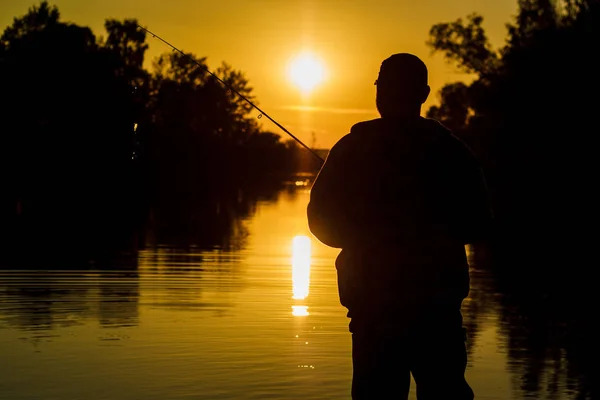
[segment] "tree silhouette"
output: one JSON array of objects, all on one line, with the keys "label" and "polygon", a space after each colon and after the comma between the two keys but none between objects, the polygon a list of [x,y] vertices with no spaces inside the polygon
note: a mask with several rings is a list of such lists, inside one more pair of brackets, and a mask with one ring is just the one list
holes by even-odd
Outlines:
[{"label": "tree silhouette", "polygon": [[472,84],[455,83],[445,86],[440,93],[441,104],[427,112],[452,127],[477,153],[486,171],[491,189],[497,222],[493,271],[499,299],[503,331],[508,338],[508,353],[518,388],[526,395],[538,397],[545,390],[554,398],[566,387],[579,399],[590,399],[598,396],[597,364],[596,327],[593,271],[588,267],[594,247],[584,225],[596,226],[598,197],[593,184],[596,174],[594,126],[598,99],[589,95],[600,90],[598,47],[600,39],[600,0],[582,0],[556,2],[549,0],[519,0],[517,15],[507,27],[506,44],[494,51],[487,41],[480,16],[474,15],[453,22],[437,24],[430,31],[429,45],[463,70],[475,74]]},{"label": "tree silhouette", "polygon": [[565,233],[578,229],[578,219],[590,217],[595,208],[590,200],[593,190],[589,183],[593,176],[593,155],[590,150],[593,138],[589,128],[593,123],[593,111],[597,102],[583,100],[600,87],[598,74],[597,47],[600,31],[592,21],[599,21],[599,1],[568,1],[563,8],[549,0],[520,0],[518,13],[512,23],[507,25],[506,45],[496,51],[491,48],[482,26],[483,17],[474,14],[454,22],[437,24],[431,28],[428,44],[464,71],[472,73],[477,77],[471,84],[456,83],[445,86],[441,92],[441,105],[431,108],[427,114],[445,122],[467,141],[479,155],[488,174],[499,226],[512,242],[516,237],[526,241],[543,234],[543,241],[555,238],[559,241],[565,239]]},{"label": "tree silhouette", "polygon": [[[6,116],[2,123],[6,152],[4,174],[8,175],[10,202],[16,202],[20,220],[19,225],[28,236],[66,235],[80,238],[79,248],[84,249],[107,238],[103,233],[115,223],[127,220],[131,169],[133,113],[130,87],[124,78],[115,75],[113,58],[98,43],[90,29],[60,21],[58,10],[42,3],[14,22],[2,35],[3,51],[0,77],[3,89],[1,104]],[[87,224],[94,225],[94,230],[86,229]]]},{"label": "tree silhouette", "polygon": [[[277,180],[299,168],[318,170],[319,165],[296,162],[308,152],[285,143],[279,135],[262,131],[252,113],[252,106],[235,92],[256,103],[251,87],[243,73],[224,62],[214,72],[226,85],[207,72],[206,58],[197,58],[200,66],[178,52],[167,53],[156,59],[150,72],[143,67],[148,46],[145,31],[139,29],[136,19],[106,19],[104,37],[97,38],[89,28],[62,21],[57,7],[43,1],[15,20],[0,36],[0,105],[6,116],[1,123],[3,153],[0,175],[5,189],[0,197],[0,217],[8,248],[20,248],[30,241],[47,241],[50,249],[58,240],[75,241],[73,247],[83,254],[130,245],[136,229],[151,212],[162,224],[178,226],[192,214],[202,214],[229,201],[226,197],[236,198],[240,187],[251,197],[259,195],[249,186],[278,188]],[[234,229],[235,223],[227,222],[228,229]]]}]

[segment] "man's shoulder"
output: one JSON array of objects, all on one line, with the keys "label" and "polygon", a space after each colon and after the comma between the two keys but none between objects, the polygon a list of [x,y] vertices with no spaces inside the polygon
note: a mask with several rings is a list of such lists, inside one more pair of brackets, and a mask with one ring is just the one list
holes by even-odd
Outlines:
[{"label": "man's shoulder", "polygon": [[372,120],[362,121],[357,123],[352,126],[350,130],[350,135],[355,136],[375,130],[381,127],[382,122],[382,118],[377,118]]},{"label": "man's shoulder", "polygon": [[352,136],[358,136],[376,131],[392,130],[403,129],[415,130],[432,133],[435,136],[442,137],[445,139],[456,139],[454,136],[452,131],[435,119],[421,117],[412,122],[407,122],[399,124],[395,122],[385,121],[381,118],[358,122],[351,127],[350,134],[355,134]]},{"label": "man's shoulder", "polygon": [[331,150],[332,152],[339,153],[343,152],[354,146],[358,145],[372,132],[377,129],[380,123],[380,119],[374,119],[372,120],[362,121],[355,124],[351,127],[350,132],[345,135],[337,141]]},{"label": "man's shoulder", "polygon": [[435,119],[431,118],[421,118],[421,122],[426,126],[431,129],[434,129],[447,134],[452,134],[451,130],[444,125],[439,121]]},{"label": "man's shoulder", "polygon": [[466,148],[467,146],[463,140],[457,136],[448,128],[439,121],[429,118],[422,118],[422,122],[425,130],[433,133],[433,138],[436,139],[436,142],[446,146],[458,148]]},{"label": "man's shoulder", "polygon": [[448,155],[453,158],[457,157],[465,160],[476,161],[474,153],[468,144],[460,137],[456,135],[439,121],[432,119],[424,119],[425,122],[436,131],[435,139],[433,142],[434,146],[440,153]]}]

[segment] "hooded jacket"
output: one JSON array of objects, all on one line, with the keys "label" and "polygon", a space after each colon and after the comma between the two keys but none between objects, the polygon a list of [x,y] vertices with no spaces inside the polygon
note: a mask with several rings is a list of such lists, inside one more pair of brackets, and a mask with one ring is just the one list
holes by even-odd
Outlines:
[{"label": "hooded jacket", "polygon": [[486,231],[491,218],[483,176],[477,161],[466,145],[437,121],[421,118],[405,121],[380,119],[357,123],[331,150],[312,187],[307,212],[310,231],[325,245],[342,249],[336,261],[340,301],[349,311],[348,316],[383,314],[403,309],[435,304],[443,304],[458,308],[469,292],[469,275],[464,244],[476,242]]}]

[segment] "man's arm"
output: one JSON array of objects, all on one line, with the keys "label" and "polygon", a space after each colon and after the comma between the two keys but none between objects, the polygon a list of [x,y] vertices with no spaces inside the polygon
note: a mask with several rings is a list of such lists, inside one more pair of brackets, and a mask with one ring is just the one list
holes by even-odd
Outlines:
[{"label": "man's arm", "polygon": [[458,139],[454,138],[454,155],[450,161],[455,165],[452,169],[454,175],[451,179],[451,193],[454,200],[453,205],[456,209],[455,220],[457,227],[457,232],[464,244],[473,244],[485,240],[490,233],[492,225],[493,215],[486,183],[482,168],[474,155],[466,145]]},{"label": "man's arm", "polygon": [[340,248],[344,245],[349,228],[348,219],[345,210],[345,204],[348,200],[345,196],[346,187],[345,183],[344,152],[344,137],[331,149],[310,191],[310,201],[307,208],[307,213],[309,228],[314,235],[324,244],[331,247]]}]

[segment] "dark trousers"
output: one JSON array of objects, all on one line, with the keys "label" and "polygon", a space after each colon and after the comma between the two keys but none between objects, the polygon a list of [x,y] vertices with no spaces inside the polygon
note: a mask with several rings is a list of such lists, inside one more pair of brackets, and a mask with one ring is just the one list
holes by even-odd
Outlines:
[{"label": "dark trousers", "polygon": [[418,400],[439,400],[443,399],[462,400],[473,400],[474,394],[464,377],[467,361],[465,342],[466,338],[465,330],[454,323],[444,326],[434,323],[408,328],[364,326],[360,329],[354,329],[352,335],[353,378],[352,385],[352,400],[395,399],[408,399],[411,372],[416,383],[417,395]]}]

